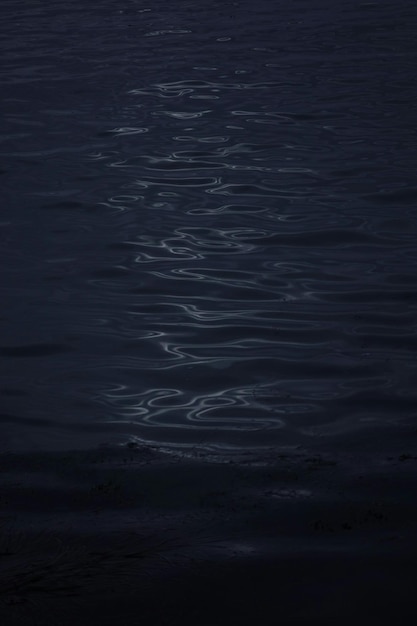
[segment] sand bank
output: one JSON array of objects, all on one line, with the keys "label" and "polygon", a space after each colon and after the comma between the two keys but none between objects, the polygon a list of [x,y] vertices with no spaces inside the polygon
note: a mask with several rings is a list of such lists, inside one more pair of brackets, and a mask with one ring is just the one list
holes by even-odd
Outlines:
[{"label": "sand bank", "polygon": [[3,624],[47,626],[135,624],[213,626],[225,624],[326,624],[377,623],[388,614],[393,621],[415,610],[413,581],[417,550],[417,508],[414,501],[417,461],[413,454],[394,446],[392,452],[362,449],[361,457],[351,451],[332,455],[328,450],[297,449],[238,455],[225,459],[206,453],[165,453],[148,446],[132,445],[71,452],[5,453],[0,456],[0,610]]}]

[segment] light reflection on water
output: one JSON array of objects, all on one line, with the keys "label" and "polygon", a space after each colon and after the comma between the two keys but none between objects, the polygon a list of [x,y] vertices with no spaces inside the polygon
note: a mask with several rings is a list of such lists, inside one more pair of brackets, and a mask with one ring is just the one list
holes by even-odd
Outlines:
[{"label": "light reflection on water", "polygon": [[416,190],[411,174],[415,145],[408,104],[408,83],[414,55],[406,2],[393,19],[389,5],[345,7],[335,24],[322,4],[300,2],[290,7],[244,3],[237,19],[220,18],[203,6],[188,12],[186,2],[169,9],[162,2],[143,13],[132,3],[102,3],[97,11],[82,5],[20,6],[5,2],[9,32],[1,35],[5,53],[0,153],[5,203],[0,228],[4,303],[0,352],[4,366],[1,387],[4,415],[0,421],[6,447],[68,440],[68,446],[86,439],[86,432],[107,432],[108,439],[161,441],[168,445],[282,446],[299,444],[318,436],[339,437],[358,428],[412,417],[415,405],[415,356]]}]

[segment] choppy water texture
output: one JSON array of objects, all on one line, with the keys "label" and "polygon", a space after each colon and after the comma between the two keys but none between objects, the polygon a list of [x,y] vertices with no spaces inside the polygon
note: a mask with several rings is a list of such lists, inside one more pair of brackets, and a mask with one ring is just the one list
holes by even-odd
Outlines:
[{"label": "choppy water texture", "polygon": [[303,445],[320,437],[339,445],[350,438],[413,421],[416,406],[417,232],[416,138],[412,87],[416,69],[415,12],[412,2],[332,3],[326,0],[273,2],[112,1],[71,3],[3,0],[0,45],[2,51],[0,153],[2,202],[0,219],[1,309],[1,448],[8,449],[87,447],[95,443],[140,440],[177,447],[211,446],[217,450]]}]

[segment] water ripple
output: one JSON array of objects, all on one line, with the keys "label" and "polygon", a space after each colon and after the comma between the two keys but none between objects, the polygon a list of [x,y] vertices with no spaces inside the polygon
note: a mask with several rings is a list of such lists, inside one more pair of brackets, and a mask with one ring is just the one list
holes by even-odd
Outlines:
[{"label": "water ripple", "polygon": [[6,365],[0,389],[3,403],[6,445],[70,438],[92,432],[175,445],[229,445],[241,447],[301,445],[315,437],[344,437],[350,432],[411,418],[415,412],[416,356],[416,243],[415,126],[411,116],[409,85],[415,63],[414,37],[409,2],[395,11],[384,1],[373,8],[346,6],[335,23],[328,12],[303,0],[287,7],[245,2],[232,19],[224,5],[190,7],[181,2],[173,8],[161,2],[141,10],[132,2],[101,2],[100,7],[58,2],[41,4],[4,2],[8,32],[0,31],[3,56],[0,137],[3,192],[0,259],[3,268],[0,354]]}]

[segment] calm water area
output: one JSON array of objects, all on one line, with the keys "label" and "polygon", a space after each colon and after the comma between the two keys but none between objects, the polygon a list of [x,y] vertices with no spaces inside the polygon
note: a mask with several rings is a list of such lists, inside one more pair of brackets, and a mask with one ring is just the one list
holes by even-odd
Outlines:
[{"label": "calm water area", "polygon": [[[417,342],[417,156],[415,99],[417,11],[413,1],[247,0],[178,1],[112,0],[1,0],[0,17],[0,612],[6,609],[5,626],[133,625],[180,626],[313,626],[396,623],[401,606],[410,620],[417,558],[416,460]],[[81,604],[70,610],[70,597]]]},{"label": "calm water area", "polygon": [[138,2],[3,1],[1,12],[1,295],[1,444],[3,450],[82,448],[101,442],[147,441],[174,447],[207,446],[222,450],[302,445],[319,436],[339,442],[360,432],[415,417],[416,354],[417,188],[415,184],[416,144],[412,93],[416,56],[413,2],[357,2],[334,5],[326,0],[281,2]]}]

